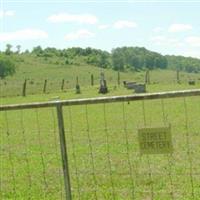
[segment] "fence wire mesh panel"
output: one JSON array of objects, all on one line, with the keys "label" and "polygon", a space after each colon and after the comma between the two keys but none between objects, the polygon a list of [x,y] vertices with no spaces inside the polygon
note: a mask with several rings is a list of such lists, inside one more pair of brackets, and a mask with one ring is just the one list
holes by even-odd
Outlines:
[{"label": "fence wire mesh panel", "polygon": [[[64,185],[57,118],[55,108],[57,104],[61,104],[65,130],[71,187],[72,199],[117,199],[156,200],[160,199],[171,200],[196,200],[200,198],[200,141],[199,137],[200,123],[200,96],[187,97],[187,94],[179,98],[154,99],[146,100],[148,93],[143,100],[133,101],[126,99],[120,102],[110,103],[112,97],[100,101],[92,99],[93,105],[90,100],[85,101],[75,100],[65,103],[57,102],[44,106],[48,108],[36,108],[28,110],[6,111],[1,112],[1,187],[1,199],[66,199]],[[138,130],[148,128],[161,128],[170,126],[171,139],[173,147],[171,153],[141,153],[141,147],[139,143]],[[157,138],[150,138],[154,143]],[[160,148],[164,144],[159,144]]]},{"label": "fence wire mesh panel", "polygon": [[55,109],[51,108],[52,109],[43,109],[21,110],[8,112],[8,111],[1,112],[1,135],[0,156],[1,170],[0,168],[1,186],[0,199],[62,199],[64,195],[63,190],[63,178],[59,143],[57,125],[57,121]]},{"label": "fence wire mesh panel", "polygon": [[[66,132],[66,136],[68,139],[69,161],[72,185],[72,192],[75,199],[200,199],[200,173],[199,164],[200,148],[199,132],[200,126],[198,122],[200,120],[199,113],[200,112],[199,97],[187,98],[159,100],[131,102],[127,102],[108,104],[74,106],[64,107],[64,113]],[[138,127],[161,127],[171,125],[173,148],[173,154],[157,154],[141,155],[140,152],[138,138]]]}]

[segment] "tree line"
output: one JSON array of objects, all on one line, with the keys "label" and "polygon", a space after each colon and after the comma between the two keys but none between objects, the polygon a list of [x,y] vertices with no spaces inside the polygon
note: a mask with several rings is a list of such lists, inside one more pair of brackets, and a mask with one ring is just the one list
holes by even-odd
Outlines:
[{"label": "tree line", "polygon": [[94,65],[98,67],[105,68],[111,68],[118,71],[127,71],[125,70],[139,71],[149,69],[151,70],[156,69],[169,69],[180,70],[188,72],[194,72],[196,73],[200,71],[200,59],[189,57],[178,56],[162,55],[156,52],[150,51],[143,47],[122,47],[114,48],[111,52],[103,51],[99,49],[90,48],[90,47],[85,48],[75,47],[70,48],[61,50],[54,48],[50,48],[50,47],[43,49],[39,46],[38,46],[28,53],[43,57],[51,57],[55,56],[62,57],[66,59],[66,64],[70,64],[70,60],[71,60],[77,57],[82,57],[86,63]]},{"label": "tree line", "polygon": [[166,57],[168,61],[168,65],[170,69],[175,69],[181,71],[185,71],[189,73],[193,73],[192,72],[196,73],[200,72],[200,59],[190,57],[176,56],[169,56],[167,55]]},{"label": "tree line", "polygon": [[[143,47],[121,47],[115,48],[110,52],[105,51],[88,47],[86,48],[75,47],[64,49],[59,49],[52,47],[43,48],[39,46],[34,47],[31,51],[27,50],[21,53],[21,46],[19,45],[16,46],[16,51],[11,50],[13,45],[7,44],[4,52],[0,52],[0,77],[4,78],[6,76],[10,74],[11,75],[15,72],[13,63],[12,65],[10,60],[8,63],[9,55],[16,54],[22,54],[40,57],[44,57],[47,61],[49,58],[58,57],[64,60],[66,65],[72,64],[72,61],[77,58],[86,63],[92,65],[102,68],[111,68],[118,71],[139,71],[149,69],[149,70],[158,69],[167,69],[182,70],[188,72],[193,72],[198,73],[200,70],[200,59],[188,57],[178,56],[162,55],[156,52],[150,51]],[[3,68],[6,63],[7,67]]]}]

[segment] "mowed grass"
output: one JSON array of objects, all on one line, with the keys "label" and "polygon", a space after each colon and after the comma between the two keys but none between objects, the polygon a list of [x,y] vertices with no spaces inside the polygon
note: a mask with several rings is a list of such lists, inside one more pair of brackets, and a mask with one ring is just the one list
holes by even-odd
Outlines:
[{"label": "mowed grass", "polygon": [[[160,200],[176,199],[181,200],[198,200],[200,196],[200,163],[199,116],[200,110],[199,97],[182,98],[146,101],[126,102],[107,104],[72,106],[63,108],[68,155],[72,194],[73,199],[89,200],[87,199],[126,199],[147,200],[151,199]],[[21,200],[32,199],[36,200],[41,199],[64,199],[65,195],[59,141],[57,117],[55,108],[38,109],[0,112],[0,199],[14,199]],[[117,73],[109,69],[104,70],[109,88],[109,93],[105,95],[98,94],[100,69],[87,65],[66,66],[63,61],[47,60],[46,62],[43,58],[25,57],[18,67],[17,75],[2,81],[0,91],[0,96],[7,96],[0,99],[1,105],[8,104],[50,101],[57,99],[65,99],[84,98],[102,96],[125,95],[133,94],[132,90],[125,89],[122,85],[117,86]],[[173,150],[173,155],[140,155],[137,132],[139,127],[148,126],[166,126],[171,123]],[[151,84],[147,86],[147,92],[153,92],[199,88],[199,74],[180,73],[182,84],[176,84],[176,72],[168,70],[157,70],[151,72]],[[121,80],[144,82],[145,72],[121,72]],[[22,85],[25,78],[29,79],[27,85],[27,97],[21,97]],[[76,75],[78,76],[82,94],[75,94]],[[48,79],[47,94],[42,94],[44,79]],[[65,89],[61,93],[60,86],[63,77],[66,81]],[[90,74],[95,76],[95,86],[90,86]],[[190,79],[196,80],[196,85],[187,85]],[[7,97],[16,94],[20,95],[17,97]]]},{"label": "mowed grass", "polygon": [[[0,98],[0,105],[9,104],[37,102],[39,102],[50,101],[58,99],[62,100],[73,99],[87,98],[94,97],[116,96],[123,95],[130,95],[135,93],[132,89],[129,90],[125,88],[122,84],[119,86],[113,85],[108,84],[108,88],[109,92],[106,94],[100,94],[98,93],[99,89],[99,85],[97,84],[93,86],[91,86],[81,87],[81,93],[76,95],[76,91],[75,87],[70,89],[66,91],[60,91],[44,94],[38,94],[28,95],[24,97],[20,95],[15,97],[11,97],[7,96],[7,97]],[[194,84],[196,85],[189,85],[186,83],[176,84],[178,83],[166,83],[160,84],[156,83],[158,84],[152,84],[146,85],[146,89],[148,93],[155,92],[169,91],[176,90],[196,89],[200,88],[200,83]],[[14,89],[11,90],[14,92]]]},{"label": "mowed grass", "polygon": [[[182,98],[132,102],[64,107],[63,111],[67,144],[72,193],[74,199],[131,199],[146,200],[152,198],[156,200],[167,199],[189,200],[200,198],[200,172],[199,165],[200,147],[199,132],[200,128],[199,117],[200,110],[199,97]],[[46,108],[42,109],[38,109],[19,111],[9,111],[0,113],[1,153],[0,164],[1,162],[1,184],[0,199],[64,199],[64,189],[56,112],[55,108]],[[138,127],[149,126],[163,126],[171,124],[172,137],[174,150],[172,155],[140,155],[137,132]],[[33,96],[25,98],[19,97],[11,99],[2,99],[2,103],[8,103],[43,100],[47,100],[52,96]],[[110,95],[126,94],[125,90],[122,88],[118,90],[110,92]],[[68,98],[79,97],[84,97],[84,92],[78,96],[72,94]],[[92,92],[85,94],[87,96],[97,95],[96,90]],[[155,84],[150,90],[156,90]]]}]

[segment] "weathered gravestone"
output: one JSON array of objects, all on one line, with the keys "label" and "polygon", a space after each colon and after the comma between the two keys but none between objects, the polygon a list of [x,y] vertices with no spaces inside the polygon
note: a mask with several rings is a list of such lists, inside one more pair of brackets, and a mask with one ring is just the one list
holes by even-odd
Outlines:
[{"label": "weathered gravestone", "polygon": [[107,85],[104,74],[105,73],[101,72],[100,77],[100,84],[99,93],[104,94],[106,94],[108,91]]},{"label": "weathered gravestone", "polygon": [[135,94],[136,93],[145,93],[146,91],[146,85],[144,84],[136,84],[134,87]]},{"label": "weathered gravestone", "polygon": [[138,83],[134,82],[125,82],[124,80],[125,87],[128,89],[135,89],[135,85]]},{"label": "weathered gravestone", "polygon": [[126,86],[126,81],[123,81],[123,84],[125,88]]},{"label": "weathered gravestone", "polygon": [[195,85],[195,80],[189,80],[188,83],[190,85]]},{"label": "weathered gravestone", "polygon": [[146,91],[146,84],[144,84],[133,82],[127,82],[125,81],[123,82],[125,87],[128,89],[132,89],[136,92],[134,93],[145,93]]}]

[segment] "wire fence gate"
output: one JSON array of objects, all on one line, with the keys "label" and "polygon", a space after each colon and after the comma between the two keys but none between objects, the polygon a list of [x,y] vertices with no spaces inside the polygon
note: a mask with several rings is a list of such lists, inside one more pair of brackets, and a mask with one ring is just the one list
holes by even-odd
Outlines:
[{"label": "wire fence gate", "polygon": [[73,100],[58,101],[43,103],[37,103],[14,105],[5,105],[0,107],[0,199],[80,199],[117,199],[132,199],[143,200],[172,199],[189,200],[200,199],[200,122],[200,90],[186,90],[182,91],[143,94],[127,96],[107,97]]}]

